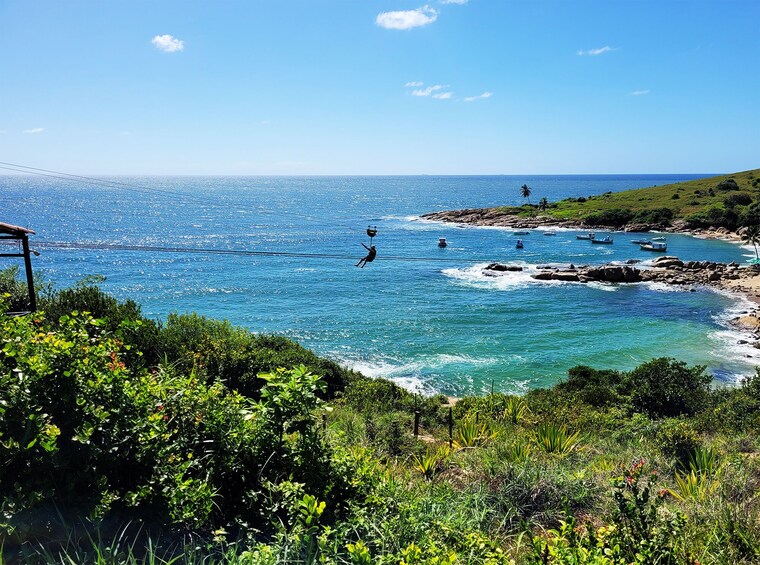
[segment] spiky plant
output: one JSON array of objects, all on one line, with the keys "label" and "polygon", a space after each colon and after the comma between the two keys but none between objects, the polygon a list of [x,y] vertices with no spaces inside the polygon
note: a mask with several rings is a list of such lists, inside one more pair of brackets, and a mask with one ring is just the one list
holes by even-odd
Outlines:
[{"label": "spiky plant", "polygon": [[538,426],[534,440],[537,446],[546,453],[551,453],[561,455],[565,455],[576,449],[579,444],[579,432],[569,433],[565,426],[552,423],[543,423]]}]

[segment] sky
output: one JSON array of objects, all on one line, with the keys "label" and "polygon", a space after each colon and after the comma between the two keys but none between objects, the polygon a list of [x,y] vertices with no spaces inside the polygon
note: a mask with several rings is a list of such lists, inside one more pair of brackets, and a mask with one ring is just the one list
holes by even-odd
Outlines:
[{"label": "sky", "polygon": [[0,0],[0,161],[78,174],[125,175],[312,175],[726,173],[760,168],[760,0],[348,0],[110,0]]}]

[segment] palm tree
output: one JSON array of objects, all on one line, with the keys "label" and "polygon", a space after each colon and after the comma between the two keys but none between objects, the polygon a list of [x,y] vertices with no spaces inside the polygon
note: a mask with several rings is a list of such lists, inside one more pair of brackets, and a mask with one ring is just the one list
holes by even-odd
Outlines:
[{"label": "palm tree", "polygon": [[530,200],[529,200],[532,190],[527,184],[523,184],[521,188],[521,196],[526,199],[528,200],[528,204],[530,205]]},{"label": "palm tree", "polygon": [[760,227],[757,225],[750,225],[746,227],[742,236],[742,241],[749,244],[752,244],[755,250],[757,260],[760,261],[760,255],[758,255],[758,243],[760,243]]},{"label": "palm tree", "polygon": [[546,197],[542,197],[539,202],[538,206],[539,210],[544,211],[546,210],[549,204],[548,200]]}]

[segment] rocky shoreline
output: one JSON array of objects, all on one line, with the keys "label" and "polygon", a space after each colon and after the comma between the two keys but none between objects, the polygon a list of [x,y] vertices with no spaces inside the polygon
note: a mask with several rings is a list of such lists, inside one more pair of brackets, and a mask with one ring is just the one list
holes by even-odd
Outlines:
[{"label": "rocky shoreline", "polygon": [[588,226],[569,220],[559,220],[546,216],[539,215],[529,218],[501,212],[498,208],[473,208],[471,209],[451,210],[428,213],[420,216],[424,220],[480,226],[520,229],[538,229],[550,227],[555,227],[585,231],[601,230],[645,233],[651,231],[657,231],[686,234],[704,238],[717,238],[737,242],[742,239],[739,235],[725,228],[707,229],[688,229],[683,221],[677,220],[669,225],[659,225],[631,223],[621,227],[605,225]]},{"label": "rocky shoreline", "polygon": [[[734,327],[748,334],[747,339],[740,340],[739,344],[752,344],[755,348],[760,349],[760,265],[742,266],[734,262],[728,264],[705,261],[691,261],[685,262],[674,256],[660,256],[645,268],[637,267],[638,261],[632,260],[627,265],[611,264],[599,266],[538,266],[531,277],[537,280],[586,283],[593,282],[626,283],[652,282],[687,287],[693,291],[698,287],[709,287],[743,296],[753,301],[756,306],[730,321]],[[501,276],[508,272],[525,270],[521,266],[493,263],[482,269],[485,276]]]}]

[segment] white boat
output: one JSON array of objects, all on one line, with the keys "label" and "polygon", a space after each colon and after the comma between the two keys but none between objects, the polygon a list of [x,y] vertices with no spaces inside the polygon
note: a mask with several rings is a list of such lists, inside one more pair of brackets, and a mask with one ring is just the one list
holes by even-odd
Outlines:
[{"label": "white boat", "polygon": [[443,248],[447,247],[447,243],[446,238],[442,237],[438,239],[438,247]]},{"label": "white boat", "polygon": [[666,238],[662,236],[657,236],[659,237],[655,237],[651,238],[653,242],[654,241],[665,241],[666,239]]},{"label": "white boat", "polygon": [[666,242],[662,241],[653,241],[649,243],[643,243],[639,246],[641,250],[645,250],[659,252],[663,252],[667,251],[667,246]]},{"label": "white boat", "polygon": [[590,241],[594,244],[613,244],[613,238],[609,236],[605,236],[605,237],[601,239],[597,239],[595,238]]},{"label": "white boat", "polygon": [[543,235],[546,236],[556,236],[556,232],[551,232],[551,231],[549,232],[544,232]]},{"label": "white boat", "polygon": [[576,239],[581,240],[594,240],[595,238],[595,233],[591,232],[587,233],[589,234],[583,235],[576,235]]}]

